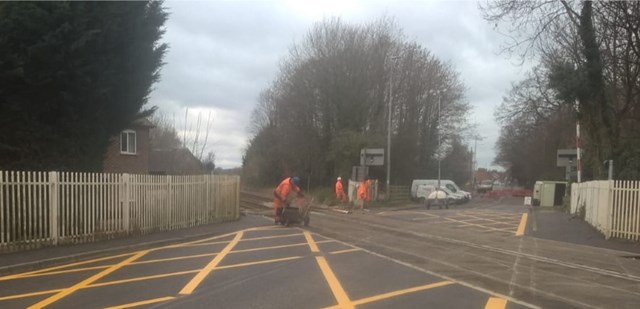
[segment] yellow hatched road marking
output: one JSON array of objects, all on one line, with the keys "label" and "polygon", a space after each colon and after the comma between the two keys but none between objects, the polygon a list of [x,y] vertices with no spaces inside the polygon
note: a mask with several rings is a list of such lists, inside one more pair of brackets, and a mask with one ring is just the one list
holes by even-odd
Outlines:
[{"label": "yellow hatched road marking", "polygon": [[[276,249],[280,248],[284,248],[300,246],[305,246],[309,243],[303,243],[292,244],[264,247],[246,249],[234,250],[229,253],[240,253],[257,251],[266,250]],[[324,243],[331,242],[334,240],[325,240],[316,242],[317,243]]]},{"label": "yellow hatched road marking", "polygon": [[128,265],[127,266],[139,265],[144,264],[159,263],[169,261],[198,258],[203,257],[208,257],[217,255],[220,252],[216,252],[214,253],[208,253],[193,255],[175,257],[147,260],[135,262]]},{"label": "yellow hatched road marking", "polygon": [[[344,309],[355,308],[352,304],[346,292],[337,278],[333,272],[324,256],[316,256],[316,260],[318,265],[334,296],[340,308]],[[315,253],[320,251],[316,243],[311,234],[307,231],[305,231],[304,234],[311,251]]]},{"label": "yellow hatched road marking", "polygon": [[254,262],[241,263],[237,264],[227,265],[218,267],[215,269],[225,269],[241,267],[256,265],[263,264],[279,262],[293,260],[303,258],[303,256],[294,256],[290,257],[280,258],[275,259],[258,261]]},{"label": "yellow hatched road marking", "polygon": [[188,245],[199,243],[222,238],[231,236],[236,234],[238,232],[231,232],[229,233],[228,233],[216,236],[198,240],[182,243],[164,246],[159,248],[153,249],[153,251],[158,250],[166,249],[175,248],[183,246]]},{"label": "yellow hatched road marking", "polygon": [[505,308],[507,304],[507,300],[502,298],[494,297],[490,297],[487,302],[484,308],[487,309],[503,309]]},{"label": "yellow hatched road marking", "polygon": [[195,289],[208,275],[212,271],[216,268],[216,267],[222,260],[233,248],[240,240],[242,238],[244,231],[239,231],[231,242],[207,265],[188,283],[183,288],[178,294],[184,295],[188,295],[192,293]]},{"label": "yellow hatched road marking", "polygon": [[204,242],[200,243],[190,244],[181,245],[175,248],[193,247],[198,246],[203,246],[220,244],[224,244],[230,242],[228,241],[218,241],[214,242]]},{"label": "yellow hatched road marking", "polygon": [[117,270],[141,257],[150,251],[146,250],[137,253],[113,266],[106,269],[68,288],[62,290],[56,294],[29,307],[29,309],[37,309],[42,308],[55,302],[71,294],[79,289],[83,288],[103,277]]},{"label": "yellow hatched road marking", "polygon": [[319,249],[311,234],[309,232],[305,231],[304,234],[305,239],[306,239],[311,251],[314,252],[319,252]]},{"label": "yellow hatched road marking", "polygon": [[482,228],[487,230],[494,231],[501,231],[502,233],[502,230],[494,228],[491,228],[483,225],[466,222],[461,220],[453,219],[448,217],[444,217],[446,220],[463,224],[467,226],[474,226]]},{"label": "yellow hatched road marking", "polygon": [[350,249],[340,250],[336,251],[330,252],[328,253],[334,255],[339,254],[348,253],[357,251],[361,251],[361,249],[357,248],[354,248]]},{"label": "yellow hatched road marking", "polygon": [[[171,273],[163,274],[132,278],[106,282],[98,283],[88,286],[90,288],[104,286],[115,285],[125,283],[142,281],[147,280],[167,277],[184,275],[186,274],[197,273],[201,271],[201,269],[194,269],[196,270],[183,271]],[[216,270],[242,267],[260,264],[264,264],[292,260],[302,258],[301,256],[294,256],[292,257],[280,258],[276,259],[236,264],[222,266],[216,267]]]},{"label": "yellow hatched road marking", "polygon": [[520,236],[524,235],[526,225],[528,217],[528,215],[527,213],[523,213],[521,218],[520,223],[515,234],[515,236]]},{"label": "yellow hatched road marking", "polygon": [[82,268],[72,269],[67,270],[53,271],[42,273],[38,273],[21,275],[20,277],[14,278],[12,279],[16,279],[29,278],[36,277],[53,275],[69,273],[86,271],[89,270],[94,270],[107,268],[113,266],[113,264],[109,264],[111,265],[105,265]]},{"label": "yellow hatched road marking", "polygon": [[326,260],[323,256],[317,256],[316,260],[335,298],[338,303],[338,307],[344,309],[355,308],[351,302],[346,292],[328,264]]},{"label": "yellow hatched road marking", "polygon": [[106,286],[115,285],[125,283],[143,281],[153,279],[177,276],[194,273],[199,273],[200,269],[185,271],[155,275],[147,276],[128,279],[117,280],[105,282],[97,283],[88,286],[85,288],[90,288]]},{"label": "yellow hatched road marking", "polygon": [[360,305],[381,300],[406,294],[435,288],[450,285],[454,283],[450,281],[442,281],[440,282],[434,283],[416,287],[400,290],[390,292],[369,297],[354,301],[353,302],[354,305]]},{"label": "yellow hatched road marking", "polygon": [[56,293],[62,291],[62,289],[54,289],[56,290],[51,290],[35,292],[20,294],[6,296],[0,297],[0,301],[16,299],[29,297],[43,295]]},{"label": "yellow hatched road marking", "polygon": [[278,235],[259,237],[243,239],[240,241],[251,241],[269,239],[281,238],[297,236],[302,236],[302,234],[298,233],[294,234]]},{"label": "yellow hatched road marking", "polygon": [[[136,282],[154,279],[197,273],[201,271],[201,269],[184,271],[162,274],[126,279],[91,284],[81,289],[116,285],[125,283]],[[303,256],[294,256],[290,257],[280,258],[275,259],[244,263],[235,264],[216,267],[216,269],[227,269],[243,267],[255,265],[272,263],[288,261],[303,258]],[[0,297],[0,301],[23,298],[56,293],[62,291],[62,289],[57,289],[55,290],[51,290],[6,296]]]},{"label": "yellow hatched road marking", "polygon": [[[512,220],[512,218],[487,218],[479,217],[475,215],[463,214],[461,213],[457,215],[468,217],[477,218],[472,220],[466,220],[469,221],[474,221],[481,220],[493,222],[500,224],[504,224],[505,222],[506,221]],[[501,219],[505,220],[505,221],[501,221],[495,220],[493,219]]]},{"label": "yellow hatched road marking", "polygon": [[50,267],[38,270],[21,273],[7,276],[3,277],[0,277],[0,281],[9,280],[19,278],[24,276],[29,275],[46,272],[56,270],[63,269],[69,267],[87,264],[95,262],[103,261],[125,256],[129,256],[133,253],[127,253],[123,254],[93,259],[79,262],[78,262],[52,267]]},{"label": "yellow hatched road marking", "polygon": [[175,297],[169,296],[165,297],[164,297],[152,299],[141,301],[110,307],[104,308],[107,309],[123,309],[136,307],[155,303],[163,302],[175,299]]}]

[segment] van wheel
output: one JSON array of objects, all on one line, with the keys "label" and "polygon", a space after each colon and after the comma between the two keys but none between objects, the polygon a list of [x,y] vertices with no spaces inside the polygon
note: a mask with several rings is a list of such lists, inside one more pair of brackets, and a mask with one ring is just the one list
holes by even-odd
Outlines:
[{"label": "van wheel", "polygon": [[419,203],[423,205],[427,205],[425,204],[427,203],[426,198],[422,197],[421,196],[418,200]]}]

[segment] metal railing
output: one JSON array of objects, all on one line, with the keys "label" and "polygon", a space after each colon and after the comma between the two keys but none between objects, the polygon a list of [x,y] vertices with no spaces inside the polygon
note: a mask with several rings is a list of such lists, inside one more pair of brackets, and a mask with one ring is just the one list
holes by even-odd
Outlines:
[{"label": "metal railing", "polygon": [[585,220],[604,234],[606,238],[612,237],[632,240],[636,241],[640,240],[640,181],[591,181],[572,185],[571,192],[571,213],[583,216]]},{"label": "metal railing", "polygon": [[177,176],[58,172],[14,172],[0,171],[0,251],[6,251],[66,243],[88,242],[122,235],[176,229],[214,222],[237,219],[239,215],[239,176],[211,175]]}]

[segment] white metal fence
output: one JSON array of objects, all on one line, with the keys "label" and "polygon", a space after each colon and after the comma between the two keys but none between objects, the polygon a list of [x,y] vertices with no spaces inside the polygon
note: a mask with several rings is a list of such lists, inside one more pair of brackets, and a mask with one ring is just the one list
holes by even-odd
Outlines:
[{"label": "white metal fence", "polygon": [[584,215],[584,219],[593,226],[604,234],[608,238],[612,237],[633,240],[637,241],[640,240],[640,181],[591,181],[572,185],[571,212],[574,214]]},{"label": "white metal fence", "polygon": [[12,250],[51,244],[84,242],[108,238],[131,233],[144,233],[188,227],[209,223],[237,219],[239,215],[239,177],[218,175],[173,176],[55,172],[12,172],[0,171],[0,251]]}]

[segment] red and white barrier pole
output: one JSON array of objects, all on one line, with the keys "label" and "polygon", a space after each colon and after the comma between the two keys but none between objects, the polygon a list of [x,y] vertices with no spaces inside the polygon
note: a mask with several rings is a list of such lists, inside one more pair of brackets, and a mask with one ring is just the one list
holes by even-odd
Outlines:
[{"label": "red and white barrier pole", "polygon": [[577,99],[576,101],[576,112],[577,110],[576,119],[576,139],[577,161],[577,182],[580,183],[581,181],[581,147],[580,132],[579,111],[579,103]]}]

